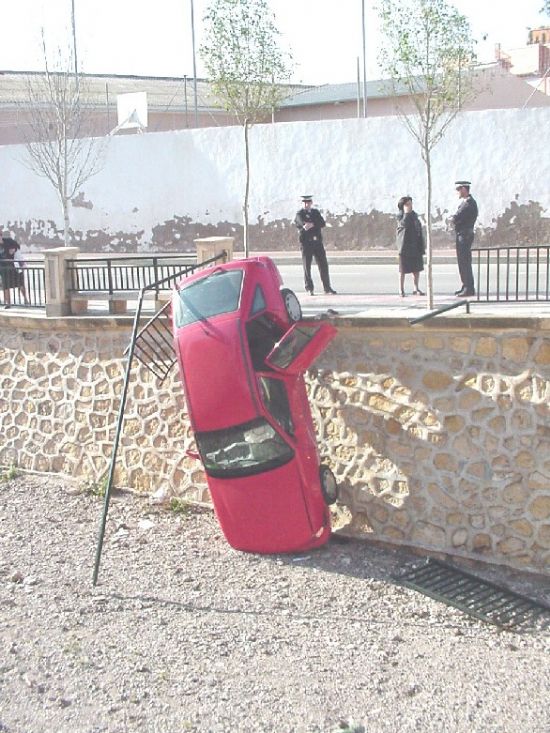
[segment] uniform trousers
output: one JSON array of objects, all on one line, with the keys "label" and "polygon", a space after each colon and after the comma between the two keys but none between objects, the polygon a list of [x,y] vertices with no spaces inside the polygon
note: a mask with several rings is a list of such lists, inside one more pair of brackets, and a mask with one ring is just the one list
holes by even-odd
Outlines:
[{"label": "uniform trousers", "polygon": [[325,292],[331,291],[328,263],[325,250],[321,241],[313,244],[302,244],[301,246],[304,275],[305,289],[312,292],[315,289],[311,275],[311,270],[312,260],[315,259],[318,267],[321,280]]},{"label": "uniform trousers", "polygon": [[471,250],[474,239],[474,235],[473,231],[467,231],[465,232],[457,232],[456,237],[456,253],[459,272],[462,284],[465,290],[473,293],[475,289],[472,265],[472,255]]}]

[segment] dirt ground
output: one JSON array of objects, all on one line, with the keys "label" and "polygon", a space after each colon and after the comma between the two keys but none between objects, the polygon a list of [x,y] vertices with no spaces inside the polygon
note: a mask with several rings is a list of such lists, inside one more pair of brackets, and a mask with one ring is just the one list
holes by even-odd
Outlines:
[{"label": "dirt ground", "polygon": [[[262,556],[236,552],[227,545],[211,511],[161,508],[130,494],[115,495],[111,501],[98,584],[93,588],[92,575],[102,501],[72,482],[54,476],[20,475],[0,483],[0,732],[5,733],[174,733],[178,732],[247,733],[419,732],[424,733],[548,733],[550,729],[550,631],[535,631],[519,634],[501,630],[397,584],[392,575],[419,558],[405,552],[379,548],[367,542],[334,540],[319,550],[298,556]],[[550,603],[550,580],[492,569],[490,575]]]}]

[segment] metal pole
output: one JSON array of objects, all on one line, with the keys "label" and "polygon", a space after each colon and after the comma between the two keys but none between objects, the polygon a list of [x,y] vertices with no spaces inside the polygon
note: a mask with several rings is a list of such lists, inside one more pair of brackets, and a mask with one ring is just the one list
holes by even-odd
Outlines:
[{"label": "metal pole", "polygon": [[120,402],[115,437],[112,450],[111,461],[106,489],[105,491],[104,504],[98,537],[93,577],[93,585],[96,586],[98,574],[107,516],[109,505],[114,472],[126,401],[131,367],[133,358],[137,330],[140,318],[145,288],[143,288],[140,293],[139,299],[135,314],[131,342],[128,356],[124,386]]},{"label": "metal pole", "polygon": [[187,75],[184,75],[184,87],[185,109],[185,127],[188,128],[188,107],[187,86]]},{"label": "metal pole", "polygon": [[366,39],[365,16],[365,4],[364,0],[362,0],[362,41],[363,63],[363,117],[367,118],[367,93],[366,70]]},{"label": "metal pole", "polygon": [[361,118],[361,94],[360,71],[360,61],[358,56],[357,61],[356,67],[357,66],[356,72],[357,82],[357,118]]},{"label": "metal pole", "polygon": [[198,127],[198,105],[197,84],[196,61],[195,40],[194,17],[194,4],[193,0],[190,0],[191,10],[191,21],[192,43],[193,66],[194,88],[194,101],[195,123],[195,127]]},{"label": "metal pole", "polygon": [[77,51],[76,36],[75,15],[75,0],[71,0],[71,18],[72,28],[73,42],[74,62],[75,82],[76,86],[77,94],[79,93],[79,83],[78,70]]}]

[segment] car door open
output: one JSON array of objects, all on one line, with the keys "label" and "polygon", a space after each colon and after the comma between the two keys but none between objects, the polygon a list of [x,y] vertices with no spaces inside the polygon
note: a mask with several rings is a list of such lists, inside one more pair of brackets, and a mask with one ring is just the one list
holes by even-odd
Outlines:
[{"label": "car door open", "polygon": [[301,321],[291,327],[266,357],[265,362],[269,367],[278,372],[296,374],[305,372],[335,336],[337,332],[336,328],[327,323],[312,323]]}]

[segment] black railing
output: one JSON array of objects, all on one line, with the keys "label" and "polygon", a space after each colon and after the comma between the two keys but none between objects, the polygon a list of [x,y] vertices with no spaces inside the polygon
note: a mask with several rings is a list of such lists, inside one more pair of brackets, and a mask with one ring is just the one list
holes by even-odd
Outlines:
[{"label": "black railing", "polygon": [[196,269],[196,254],[188,255],[162,255],[150,257],[96,258],[67,260],[67,268],[69,279],[69,292],[83,294],[89,293],[111,295],[118,293],[122,294],[130,292],[134,293],[162,280],[162,284],[154,289],[157,293],[161,290],[170,290],[173,284],[172,278],[189,268]]},{"label": "black railing", "polygon": [[477,284],[477,300],[488,302],[541,302],[550,300],[550,245],[539,245],[535,246],[525,246],[490,248],[472,248],[472,255]]},{"label": "black railing", "polygon": [[[11,285],[10,289],[10,301],[12,305],[19,307],[45,307],[46,302],[45,283],[45,276],[44,263],[40,261],[25,260],[25,266],[21,269],[15,269],[15,276],[12,269],[13,265],[13,260],[4,260],[0,259],[0,272],[2,283],[2,294],[3,296],[4,276],[6,272],[7,283]],[[20,287],[21,282],[24,287]]]}]

